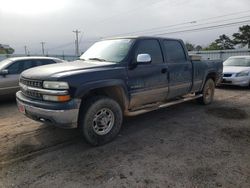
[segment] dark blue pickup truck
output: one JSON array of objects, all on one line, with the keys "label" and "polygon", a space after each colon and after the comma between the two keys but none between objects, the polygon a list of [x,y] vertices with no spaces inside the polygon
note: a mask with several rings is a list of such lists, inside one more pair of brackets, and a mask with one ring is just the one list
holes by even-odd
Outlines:
[{"label": "dark blue pickup truck", "polygon": [[123,116],[129,116],[136,115],[172,105],[190,100],[196,99],[203,104],[210,104],[213,100],[215,85],[221,79],[223,66],[222,62],[210,61],[202,61],[196,56],[189,56],[184,44],[181,40],[165,38],[151,37],[126,37],[103,40],[96,43],[91,47],[81,56],[79,60],[69,63],[50,65],[30,69],[22,73],[20,79],[20,83],[21,91],[17,92],[16,97],[19,111],[23,113],[30,118],[48,124],[52,124],[66,128],[80,128],[87,142],[93,145],[100,145],[111,141],[119,132],[122,124]]}]

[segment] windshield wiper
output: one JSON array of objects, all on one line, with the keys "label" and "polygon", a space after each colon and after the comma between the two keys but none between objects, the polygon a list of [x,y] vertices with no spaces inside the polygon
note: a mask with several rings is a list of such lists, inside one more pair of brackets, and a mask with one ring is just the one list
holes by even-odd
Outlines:
[{"label": "windshield wiper", "polygon": [[101,62],[106,61],[105,59],[97,58],[91,58],[87,59],[90,60],[103,61]]}]

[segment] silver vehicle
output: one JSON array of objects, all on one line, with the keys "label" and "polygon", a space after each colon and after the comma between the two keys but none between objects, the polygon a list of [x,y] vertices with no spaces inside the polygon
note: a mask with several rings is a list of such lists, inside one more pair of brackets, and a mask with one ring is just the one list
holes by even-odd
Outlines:
[{"label": "silver vehicle", "polygon": [[12,94],[15,94],[19,89],[19,77],[21,73],[22,72],[27,69],[38,66],[50,64],[63,62],[63,60],[57,58],[45,57],[17,57],[13,58],[9,58],[4,60],[0,62],[0,96]]},{"label": "silver vehicle", "polygon": [[221,83],[222,84],[229,85],[246,86],[250,86],[250,56],[233,56],[229,58],[223,63],[223,79]]}]

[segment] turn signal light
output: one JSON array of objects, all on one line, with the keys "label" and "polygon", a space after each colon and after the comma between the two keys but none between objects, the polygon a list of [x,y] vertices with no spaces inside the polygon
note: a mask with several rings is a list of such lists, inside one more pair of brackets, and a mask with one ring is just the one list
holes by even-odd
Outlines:
[{"label": "turn signal light", "polygon": [[59,96],[47,95],[43,95],[43,99],[47,101],[63,102],[69,101],[71,99],[70,96],[71,95],[63,95]]}]

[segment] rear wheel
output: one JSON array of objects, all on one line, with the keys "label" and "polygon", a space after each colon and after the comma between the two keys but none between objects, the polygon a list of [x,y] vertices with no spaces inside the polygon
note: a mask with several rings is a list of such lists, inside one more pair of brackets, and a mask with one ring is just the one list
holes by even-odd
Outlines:
[{"label": "rear wheel", "polygon": [[87,142],[95,146],[104,144],[114,139],[118,134],[121,128],[122,122],[122,111],[120,105],[114,100],[110,98],[102,96],[97,96],[89,99],[85,103],[83,108],[80,112],[79,124],[82,131],[83,135]]},{"label": "rear wheel", "polygon": [[202,94],[202,97],[197,99],[197,100],[199,103],[207,105],[207,104],[211,104],[213,102],[215,87],[215,82],[211,79],[207,79],[204,86],[202,91],[198,94]]}]

